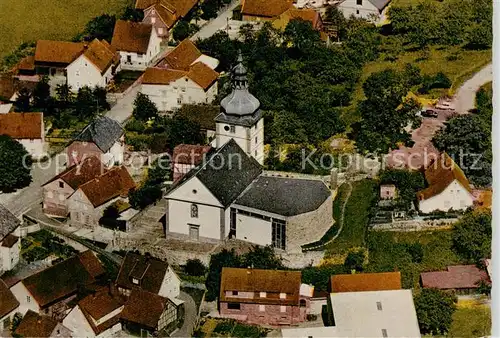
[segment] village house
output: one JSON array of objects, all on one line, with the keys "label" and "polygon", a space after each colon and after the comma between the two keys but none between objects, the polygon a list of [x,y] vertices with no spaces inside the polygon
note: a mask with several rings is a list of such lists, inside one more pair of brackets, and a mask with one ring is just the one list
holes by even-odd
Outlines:
[{"label": "village house", "polygon": [[[15,72],[10,72],[8,73],[0,74],[0,114],[3,114],[11,112],[13,107],[13,104],[17,98],[20,90],[24,89],[32,91],[35,86],[37,82],[33,81],[28,81],[20,80],[15,74]],[[38,81],[38,78],[35,79]]]},{"label": "village house", "polygon": [[181,280],[168,263],[160,260],[149,255],[141,255],[137,253],[128,252],[124,259],[117,277],[116,283],[119,292],[126,296],[130,296],[133,290],[143,290],[169,299],[173,301],[177,304],[183,303],[176,298],[179,297]]},{"label": "village house", "polygon": [[[313,9],[305,9],[289,8],[284,12],[279,15],[273,20],[272,25],[275,28],[284,31],[286,27],[291,20],[302,20],[311,23],[312,28],[320,32],[324,31],[323,30],[323,24],[320,13]],[[325,38],[324,34],[322,34],[322,38]]]},{"label": "village house", "polygon": [[70,337],[78,337],[73,334],[69,329],[62,324],[56,320],[48,316],[41,315],[31,310],[28,310],[22,319],[19,325],[15,331],[15,334],[22,337],[45,337],[49,338]]},{"label": "village house", "polygon": [[258,269],[230,268],[223,267],[221,277],[219,307],[220,316],[259,325],[292,325],[305,321],[310,307],[310,299],[313,293],[313,287],[301,283],[301,271],[268,270]]},{"label": "village house", "polygon": [[128,194],[131,189],[135,188],[135,183],[125,167],[113,167],[101,175],[79,186],[68,198],[67,204],[70,217],[70,221],[72,225],[94,228],[99,226],[99,221],[102,216],[104,211],[109,205],[115,203],[118,199],[128,203]]},{"label": "village house", "polygon": [[121,313],[124,307],[125,299],[119,295],[111,284],[109,286],[99,288],[78,302],[78,303],[66,316],[63,320],[63,325],[70,329],[74,337],[99,338],[108,338],[112,337],[118,332],[122,330],[122,326],[120,320]]},{"label": "village house", "polygon": [[46,154],[45,131],[45,127],[43,117],[43,113],[15,113],[0,114],[0,135],[7,135],[21,143],[34,160],[41,159]]},{"label": "village house", "polygon": [[330,325],[323,327],[314,327],[282,329],[282,338],[297,337],[303,338],[332,337],[378,337],[382,338],[393,337],[421,337],[415,307],[411,290],[385,290],[381,291],[345,292],[332,293],[328,298],[327,305]]},{"label": "village house", "polygon": [[115,120],[105,116],[99,116],[85,127],[79,135],[75,137],[66,149],[66,153],[68,158],[68,166],[72,166],[88,157],[95,156],[108,167],[114,164],[121,164],[123,160],[125,148],[125,134],[124,130],[119,123]]},{"label": "village house", "polygon": [[473,206],[474,200],[472,193],[472,189],[463,171],[446,153],[442,153],[438,158],[431,161],[424,172],[428,187],[416,193],[418,204],[418,209],[423,213],[430,213],[434,211],[465,210],[469,207]]},{"label": "village house", "polygon": [[358,18],[362,18],[377,23],[383,20],[386,16],[388,6],[391,0],[344,0],[338,3],[337,7],[343,14],[347,18],[353,16]]},{"label": "village house", "polygon": [[293,0],[243,0],[242,3],[241,12],[243,21],[268,21],[272,20],[283,13],[287,10],[293,7]]},{"label": "village house", "polygon": [[175,182],[182,178],[186,174],[192,169],[196,166],[201,163],[204,157],[213,148],[210,146],[184,144],[180,144],[175,147],[173,151],[172,161],[173,177],[173,181]]},{"label": "village house", "polygon": [[334,293],[345,292],[383,291],[386,290],[401,290],[401,274],[398,270],[397,272],[369,273],[341,274],[331,276],[330,283],[330,292]]},{"label": "village house", "polygon": [[20,302],[19,311],[24,316],[29,310],[52,317],[57,320],[61,320],[66,314],[71,307],[68,303],[75,299],[80,288],[94,284],[98,280],[103,276],[105,272],[100,262],[92,251],[85,251],[69,258],[48,268],[17,282],[10,286],[10,289],[16,298]]},{"label": "village house", "polygon": [[213,70],[219,65],[219,61],[216,59],[202,53],[190,39],[185,39],[165,56],[158,64],[158,67],[177,70],[189,71],[190,67],[195,64],[200,62],[204,64]]},{"label": "village house", "polygon": [[190,66],[188,71],[180,70],[157,68],[147,68],[142,80],[141,92],[149,97],[150,100],[155,103],[160,111],[171,111],[179,108],[184,104],[188,104],[211,103],[217,96],[217,82],[219,74],[209,67],[200,61]]},{"label": "village house", "polygon": [[435,288],[443,290],[452,290],[459,294],[467,294],[474,293],[482,282],[489,284],[489,280],[487,272],[473,265],[458,265],[454,266],[448,266],[446,271],[442,271],[424,272],[420,274],[420,281],[423,288]]},{"label": "village house", "polygon": [[130,21],[118,20],[115,25],[111,45],[113,49],[119,52],[121,60],[121,65],[122,69],[135,70],[144,70],[149,67],[154,59],[160,51],[161,38],[157,34],[152,25],[143,23],[139,23]]},{"label": "village house", "polygon": [[145,331],[154,336],[166,336],[174,330],[178,323],[178,314],[177,305],[171,299],[140,289],[133,289],[123,310],[120,317],[124,327],[131,332],[142,333]]},{"label": "village house", "polygon": [[11,325],[14,314],[18,311],[19,303],[13,294],[9,289],[2,279],[0,279],[0,333],[5,330],[9,330]]},{"label": "village house", "polygon": [[74,164],[44,184],[42,186],[42,204],[44,213],[51,217],[62,218],[66,218],[69,212],[68,207],[67,198],[75,192],[78,187],[103,174],[106,170],[101,161],[95,156],[85,157],[81,163]]},{"label": "village house", "polygon": [[18,264],[20,256],[20,220],[11,213],[7,208],[0,204],[0,273],[11,270]]},{"label": "village house", "polygon": [[[67,84],[74,92],[85,86],[92,88],[97,86],[101,87],[105,87],[119,69],[120,65],[120,59],[115,50],[111,47],[107,41],[95,39],[91,43],[81,42],[76,42],[41,40],[37,41],[34,58],[33,59],[35,72],[40,76],[47,75],[53,92],[57,85]],[[30,67],[29,63],[30,59],[26,59],[26,61],[17,67],[27,75]]]},{"label": "village house", "polygon": [[143,10],[144,14],[143,22],[154,26],[159,37],[165,40],[172,40],[172,29],[178,21],[189,13],[198,2],[198,0],[185,0],[181,1],[171,0],[136,0],[135,8]]}]

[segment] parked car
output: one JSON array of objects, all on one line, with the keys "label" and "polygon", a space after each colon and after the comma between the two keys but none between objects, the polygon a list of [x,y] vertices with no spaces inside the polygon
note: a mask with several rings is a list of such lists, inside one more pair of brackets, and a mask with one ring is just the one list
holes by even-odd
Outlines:
[{"label": "parked car", "polygon": [[437,118],[438,117],[438,113],[435,111],[431,109],[428,109],[422,112],[422,114],[423,117]]},{"label": "parked car", "polygon": [[436,104],[436,108],[446,110],[453,110],[454,108],[454,107],[451,100],[447,99],[442,99]]}]

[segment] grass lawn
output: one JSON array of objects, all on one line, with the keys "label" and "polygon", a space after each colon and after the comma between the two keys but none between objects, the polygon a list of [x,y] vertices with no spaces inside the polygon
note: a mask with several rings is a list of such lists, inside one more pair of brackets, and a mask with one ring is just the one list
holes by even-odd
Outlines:
[{"label": "grass lawn", "polygon": [[65,1],[43,0],[34,1],[32,0],[0,0],[0,33],[0,57],[4,56],[10,52],[23,42],[32,41],[39,39],[58,39],[69,40],[82,30],[87,22],[92,18],[105,13],[112,14],[116,14],[129,4],[133,4],[132,0],[69,0]]},{"label": "grass lawn", "polygon": [[206,318],[208,319],[203,319],[198,328],[193,335],[195,337],[228,337],[251,338],[264,337],[268,331],[267,329],[257,326],[240,323],[234,320],[226,319],[222,319]]},{"label": "grass lawn", "polygon": [[[404,51],[396,61],[388,61],[381,59],[366,64],[363,68],[362,76],[356,87],[352,104],[346,108],[343,115],[343,119],[349,124],[360,119],[355,112],[356,104],[364,99],[362,84],[371,73],[382,71],[388,68],[402,69],[407,62],[416,65],[421,69],[421,73],[433,75],[441,71],[448,76],[452,82],[452,90],[456,89],[466,80],[492,60],[492,55],[491,50],[477,51],[469,50],[465,50],[459,47],[450,47],[440,48],[432,47],[429,54],[429,58],[424,60],[419,60],[422,56],[422,51]],[[442,93],[441,89],[430,93],[428,96],[432,98],[438,98]]]},{"label": "grass lawn", "polygon": [[[377,184],[372,180],[363,180],[352,183],[352,192],[345,209],[343,229],[338,237],[326,247],[326,251],[325,255],[327,258],[337,254],[343,255],[353,248],[365,246],[365,236],[371,207],[376,197],[375,189]],[[338,196],[342,199],[342,193]],[[334,210],[334,214],[339,212]]]},{"label": "grass lawn", "polygon": [[48,230],[41,230],[30,234],[21,240],[21,256],[28,262],[42,260],[52,255],[54,255],[61,259],[66,259],[78,252],[74,248],[66,244],[63,240],[47,231]]},{"label": "grass lawn", "polygon": [[[444,270],[446,266],[461,263],[460,258],[452,251],[451,230],[438,230],[436,231],[404,232],[384,232],[370,231],[367,237],[367,245],[369,252],[369,262],[365,270],[371,272],[401,271],[403,288],[418,288],[419,276],[421,272],[427,271]],[[412,257],[408,251],[407,244],[418,243],[422,244],[423,254],[422,261],[418,263],[413,261]]]},{"label": "grass lawn", "polygon": [[453,337],[468,338],[489,336],[491,333],[491,310],[489,306],[479,305],[465,307],[461,307],[459,301],[459,305],[453,316],[453,320],[448,336]]}]

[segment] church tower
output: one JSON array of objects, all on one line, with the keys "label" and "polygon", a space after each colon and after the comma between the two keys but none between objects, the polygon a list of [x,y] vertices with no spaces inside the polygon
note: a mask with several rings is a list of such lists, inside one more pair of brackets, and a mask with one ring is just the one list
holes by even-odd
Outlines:
[{"label": "church tower", "polygon": [[232,138],[236,141],[239,146],[248,154],[253,157],[262,165],[264,160],[264,122],[260,108],[260,102],[248,90],[247,69],[242,65],[243,60],[240,50],[239,52],[237,64],[232,70],[232,92],[221,101],[221,113],[215,118],[216,124],[216,147],[219,148]]}]

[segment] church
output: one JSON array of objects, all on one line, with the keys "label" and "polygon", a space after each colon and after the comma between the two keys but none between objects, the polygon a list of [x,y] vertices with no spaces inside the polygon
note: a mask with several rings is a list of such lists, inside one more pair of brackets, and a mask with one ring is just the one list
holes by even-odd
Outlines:
[{"label": "church", "polygon": [[262,166],[264,159],[264,124],[259,100],[249,92],[247,73],[240,53],[237,64],[232,70],[232,92],[221,101],[221,112],[216,118],[216,148],[209,152],[203,161],[192,169],[172,186],[165,196],[167,203],[165,231],[168,236],[193,241],[206,241],[211,242],[234,238],[260,245],[270,245],[276,249],[291,252],[299,252],[303,245],[319,240],[333,224],[332,211],[332,193],[322,180],[273,176],[264,172]]}]

